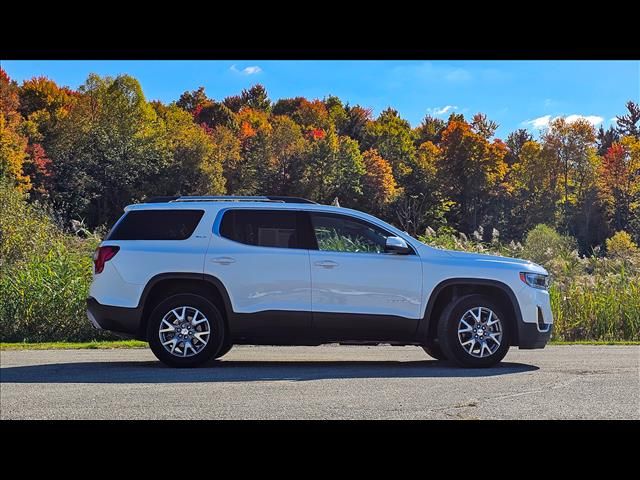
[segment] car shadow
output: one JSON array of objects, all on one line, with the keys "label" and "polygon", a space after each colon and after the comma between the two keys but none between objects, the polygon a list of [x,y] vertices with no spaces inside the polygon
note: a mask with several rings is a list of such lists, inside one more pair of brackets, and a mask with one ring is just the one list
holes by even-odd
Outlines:
[{"label": "car shadow", "polygon": [[480,369],[463,369],[447,363],[433,360],[413,361],[227,361],[223,359],[214,362],[208,366],[194,369],[176,369],[167,367],[157,361],[121,362],[93,362],[63,363],[5,367],[0,369],[0,383],[178,383],[223,382],[284,381],[305,381],[330,379],[421,378],[463,377],[467,378],[500,376],[535,371],[539,367],[521,363],[503,362],[492,368]]}]

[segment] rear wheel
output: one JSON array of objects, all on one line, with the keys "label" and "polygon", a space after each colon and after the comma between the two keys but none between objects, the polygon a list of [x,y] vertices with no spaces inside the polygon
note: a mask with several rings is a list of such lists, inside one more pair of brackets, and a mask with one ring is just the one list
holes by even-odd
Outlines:
[{"label": "rear wheel", "polygon": [[443,354],[449,359],[461,366],[475,368],[493,366],[502,360],[508,351],[510,338],[510,323],[500,308],[487,296],[476,294],[472,294],[453,300],[445,309],[440,318],[438,326],[438,340]]},{"label": "rear wheel", "polygon": [[191,294],[178,294],[168,298],[160,303],[152,312],[147,327],[147,338],[151,349],[159,360],[172,367],[193,367],[198,366],[216,357],[222,349],[225,339],[225,325],[221,314],[215,305],[202,296]]}]

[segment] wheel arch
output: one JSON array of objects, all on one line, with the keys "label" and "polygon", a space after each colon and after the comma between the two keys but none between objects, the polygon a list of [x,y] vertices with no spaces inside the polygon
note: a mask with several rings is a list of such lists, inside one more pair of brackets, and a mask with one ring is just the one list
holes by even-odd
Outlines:
[{"label": "wheel arch", "polygon": [[439,317],[448,303],[454,299],[465,295],[478,293],[487,295],[499,303],[499,306],[506,310],[511,320],[511,344],[517,346],[519,342],[518,335],[518,326],[522,321],[522,315],[518,301],[512,289],[506,284],[498,280],[471,278],[452,278],[440,282],[433,290],[430,296],[425,310],[425,314],[418,327],[417,335],[419,339],[432,340],[437,337],[437,326]]},{"label": "wheel arch", "polygon": [[169,296],[181,293],[188,293],[199,294],[211,301],[220,309],[228,332],[230,326],[229,321],[233,313],[233,309],[227,289],[219,279],[207,274],[172,272],[159,274],[151,278],[147,283],[140,298],[138,306],[142,313],[138,335],[139,339],[146,339],[147,324],[151,313],[157,304],[163,299]]}]

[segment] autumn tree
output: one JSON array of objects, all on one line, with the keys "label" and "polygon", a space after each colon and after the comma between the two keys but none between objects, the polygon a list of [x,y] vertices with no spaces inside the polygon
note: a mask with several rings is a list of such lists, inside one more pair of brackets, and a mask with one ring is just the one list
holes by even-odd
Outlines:
[{"label": "autumn tree", "polygon": [[183,109],[192,114],[196,111],[197,108],[201,106],[210,101],[205,92],[205,88],[201,86],[196,90],[190,91],[186,91],[181,95],[176,103],[177,106]]},{"label": "autumn tree", "polygon": [[555,216],[556,204],[559,199],[557,184],[557,176],[549,169],[545,155],[543,155],[542,146],[539,142],[530,139],[520,146],[516,161],[509,172],[509,181],[512,186],[512,193],[513,199],[511,209],[510,228],[515,231],[514,238],[521,238],[528,231],[539,224],[547,224],[555,222]]},{"label": "autumn tree", "polygon": [[484,221],[491,201],[497,197],[508,168],[504,160],[507,152],[506,145],[500,141],[489,142],[484,136],[474,132],[470,124],[457,120],[450,120],[443,133],[440,148],[442,152],[438,166],[438,178],[446,198],[454,202],[449,216],[452,224],[464,232],[472,232]]},{"label": "autumn tree", "polygon": [[411,166],[411,174],[406,177],[401,194],[397,196],[394,206],[395,216],[403,229],[412,234],[423,233],[427,226],[436,227],[443,223],[445,213],[450,205],[443,197],[437,175],[438,164],[441,160],[442,153],[439,147],[429,140],[419,146]]},{"label": "autumn tree", "polygon": [[363,160],[365,171],[363,179],[363,189],[364,197],[368,199],[368,202],[373,213],[380,214],[389,203],[393,201],[398,193],[398,187],[393,175],[391,165],[374,149],[369,149],[363,153]]},{"label": "autumn tree", "polygon": [[20,132],[22,120],[18,111],[19,105],[18,85],[9,78],[5,71],[0,68],[0,178],[6,179],[17,187],[20,191],[25,192],[31,188],[30,178],[24,174],[24,163],[27,158],[27,138]]},{"label": "autumn tree", "polygon": [[263,181],[263,192],[275,195],[301,195],[299,191],[303,177],[305,167],[304,162],[305,158],[306,144],[301,128],[288,115],[278,115],[271,119],[272,130],[270,138],[270,154],[268,174]]},{"label": "autumn tree", "polygon": [[605,207],[611,232],[629,229],[629,224],[633,215],[640,213],[640,141],[631,135],[622,138],[620,143],[614,143],[606,152],[598,169],[598,186],[601,200]]},{"label": "autumn tree", "polygon": [[343,124],[337,126],[339,135],[347,136],[359,142],[361,146],[363,144],[367,126],[372,120],[372,110],[358,105],[351,106],[347,104],[345,107],[346,118]]},{"label": "autumn tree", "polygon": [[228,128],[224,126],[217,126],[210,134],[213,143],[213,147],[211,155],[211,161],[212,165],[222,165],[222,169],[227,193],[236,195],[242,189],[244,178],[243,164],[241,154],[241,141],[238,135]]},{"label": "autumn tree", "polygon": [[544,154],[547,159],[547,164],[553,175],[558,175],[561,192],[560,200],[562,205],[563,223],[565,231],[577,230],[571,227],[571,218],[583,207],[587,207],[585,229],[587,229],[592,202],[584,203],[587,196],[594,187],[594,176],[597,160],[595,148],[595,131],[592,125],[587,121],[582,119],[572,122],[567,122],[565,118],[560,117],[551,121],[548,129],[542,137]]},{"label": "autumn tree", "polygon": [[215,147],[212,137],[203,130],[193,123],[191,115],[177,106],[169,106],[168,108],[158,112],[158,116],[162,123],[163,135],[170,154],[169,162],[162,171],[156,194],[173,195],[223,194],[225,190],[222,162],[214,154]]}]

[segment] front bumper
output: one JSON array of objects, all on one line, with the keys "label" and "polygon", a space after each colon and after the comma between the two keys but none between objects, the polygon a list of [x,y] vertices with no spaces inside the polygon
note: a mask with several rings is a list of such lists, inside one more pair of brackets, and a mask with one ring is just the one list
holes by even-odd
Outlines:
[{"label": "front bumper", "polygon": [[553,326],[552,324],[546,324],[547,330],[545,331],[541,331],[536,323],[530,323],[518,322],[518,345],[520,349],[537,349],[544,348],[550,338]]},{"label": "front bumper", "polygon": [[87,316],[94,327],[98,329],[110,331],[124,337],[140,338],[142,335],[141,328],[142,308],[131,308],[112,306],[100,304],[94,297],[87,297]]}]

